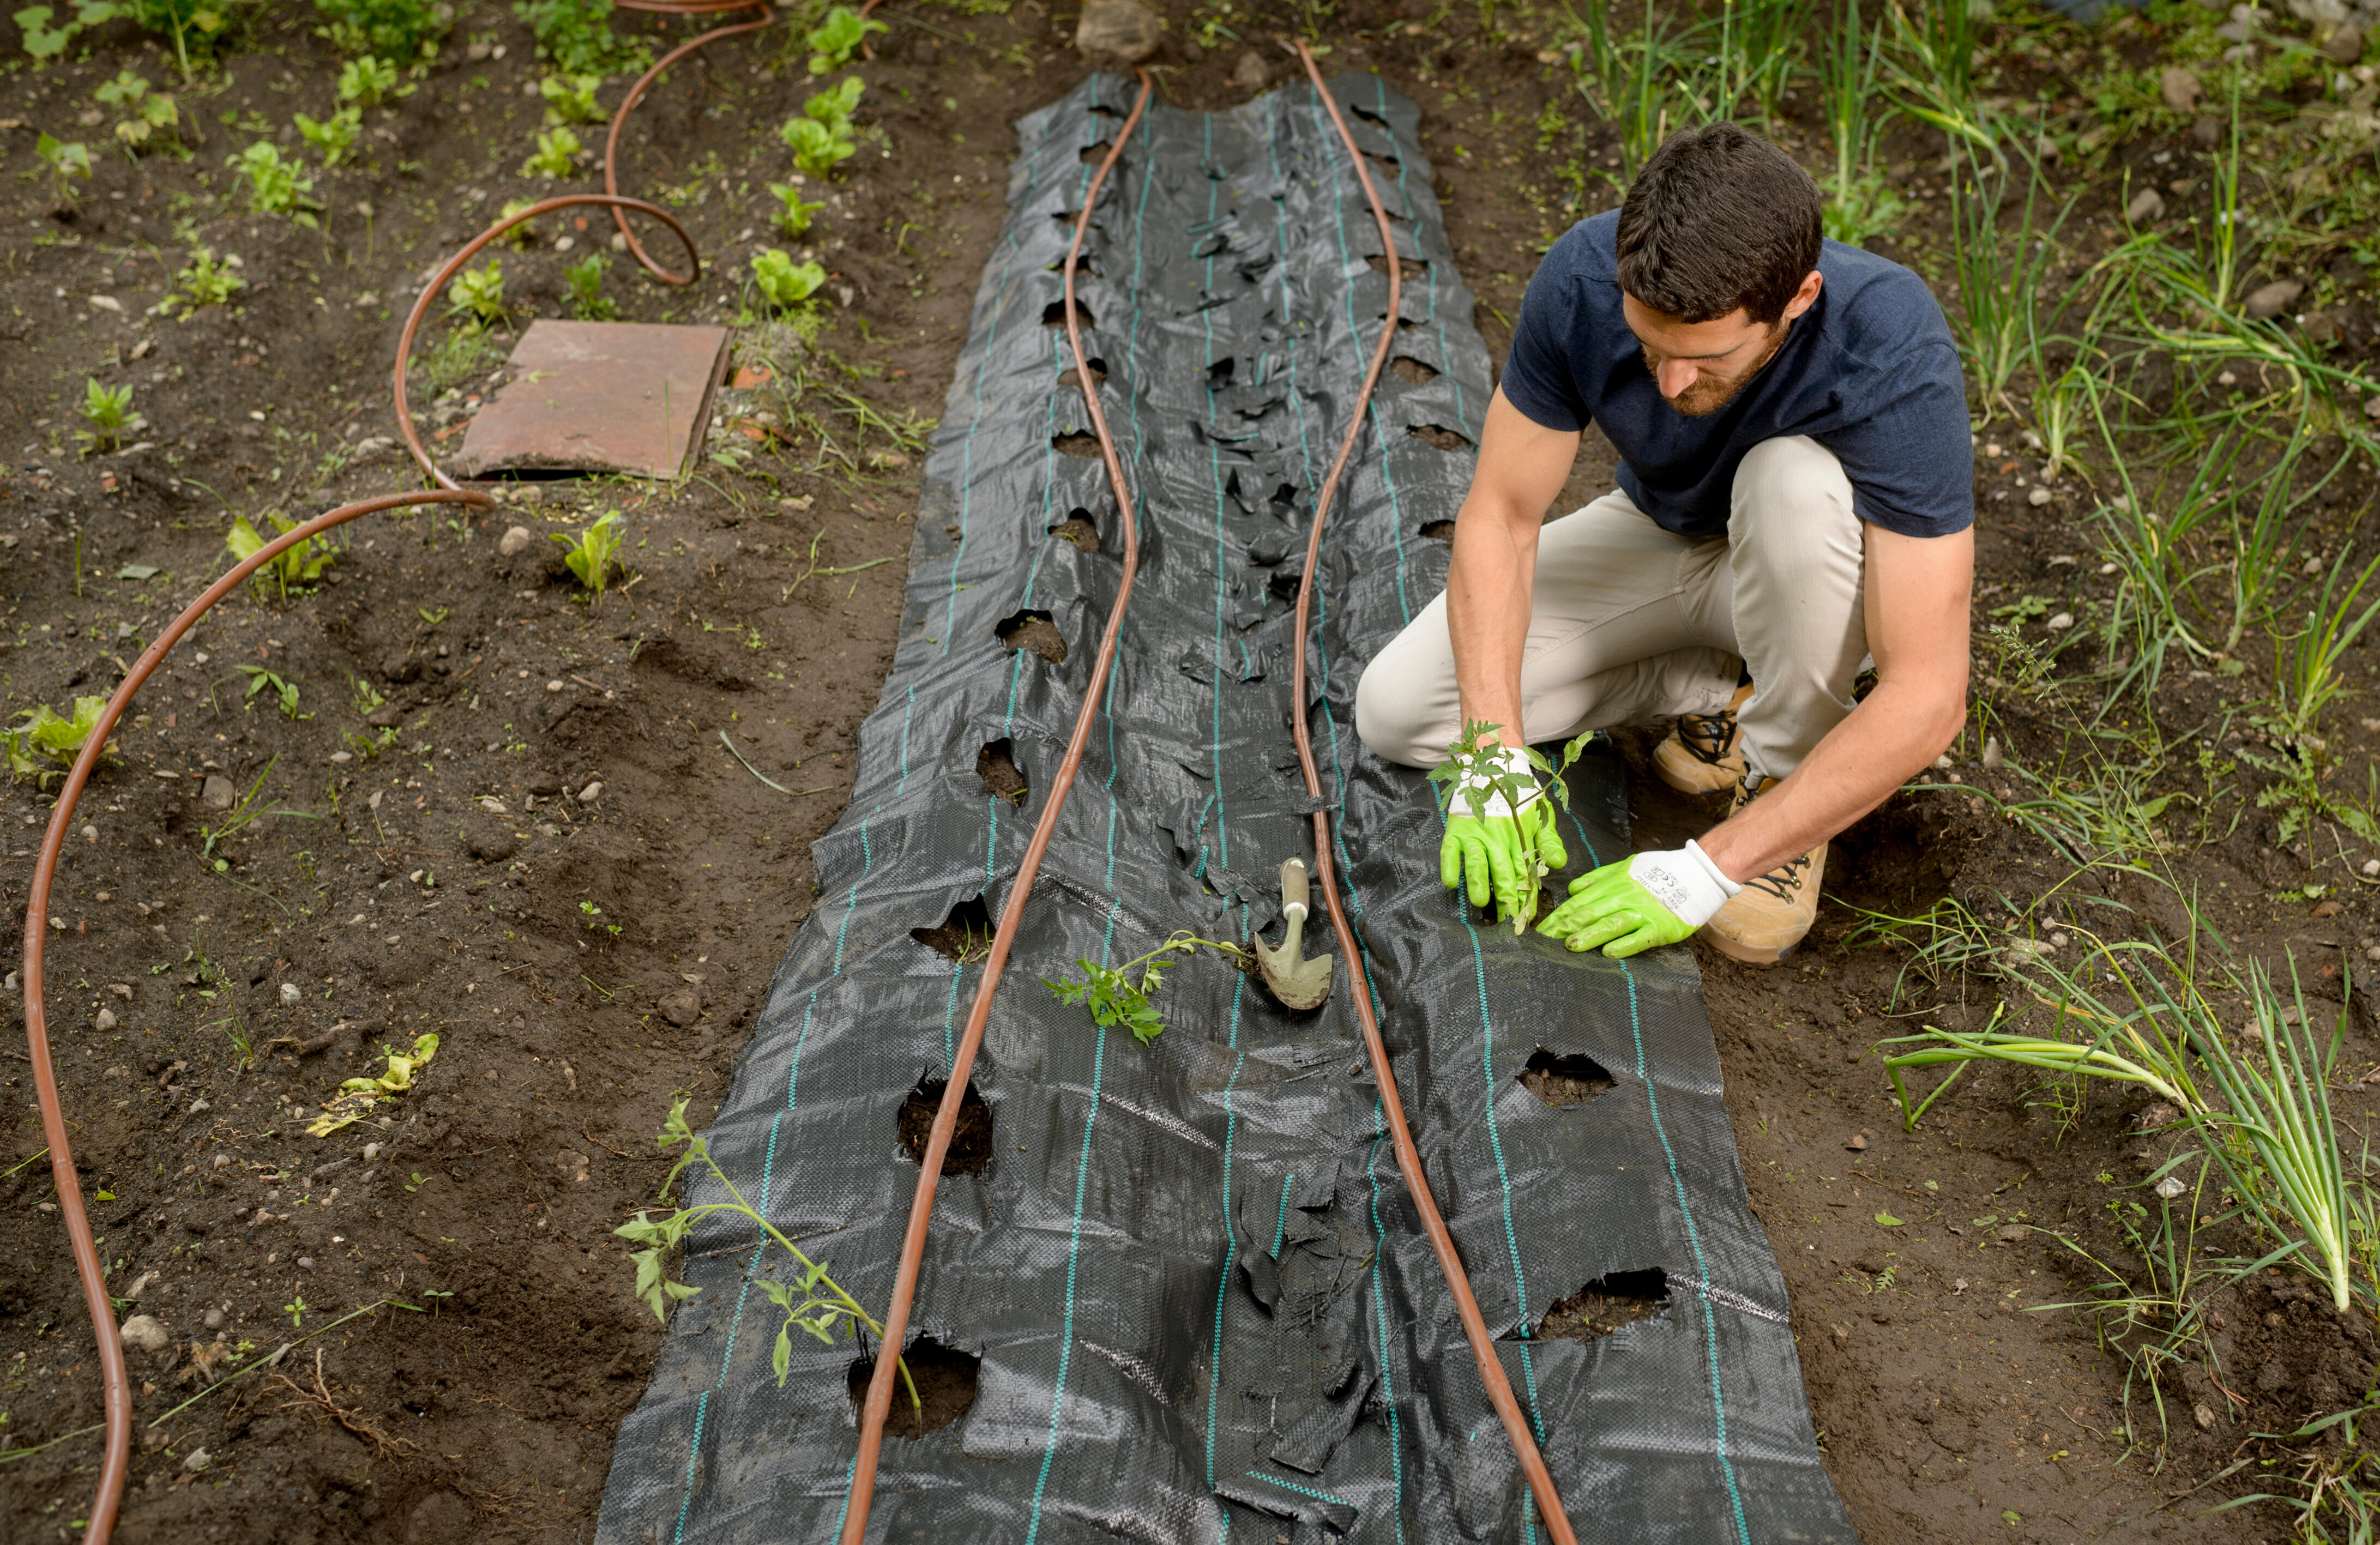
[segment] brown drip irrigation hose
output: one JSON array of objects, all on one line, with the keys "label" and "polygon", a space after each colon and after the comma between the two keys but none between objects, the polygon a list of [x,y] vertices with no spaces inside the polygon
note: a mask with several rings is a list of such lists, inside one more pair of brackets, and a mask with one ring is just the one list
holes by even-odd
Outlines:
[{"label": "brown drip irrigation hose", "polygon": [[[1327,900],[1337,943],[1354,979],[1354,1004],[1399,1162],[1422,1225],[1451,1289],[1484,1385],[1525,1474],[1554,1545],[1575,1545],[1575,1538],[1552,1478],[1505,1373],[1453,1241],[1434,1201],[1402,1106],[1374,1011],[1368,972],[1336,889],[1328,814],[1318,809],[1312,816],[1315,841],[1314,884]],[[1311,51],[1300,41],[1298,54],[1350,156],[1378,224],[1383,246],[1390,289],[1386,315],[1341,448],[1318,497],[1297,601],[1292,704],[1294,738],[1309,797],[1319,801],[1322,789],[1308,734],[1305,680],[1308,615],[1325,521],[1341,477],[1363,432],[1364,419],[1375,387],[1390,352],[1402,310],[1401,263],[1390,222],[1339,105],[1328,91]]]},{"label": "brown drip irrigation hose", "polygon": [[774,18],[770,0],[614,0],[620,8],[687,17],[758,8],[761,15],[756,19],[718,28],[681,43],[650,67],[631,87],[611,120],[605,147],[604,174],[606,194],[615,201],[613,211],[615,225],[632,256],[652,277],[672,285],[690,285],[698,275],[698,261],[694,273],[680,277],[662,268],[645,250],[627,224],[625,206],[653,211],[652,205],[620,200],[617,173],[618,143],[627,116],[654,80],[678,59],[722,38],[764,30]]},{"label": "brown drip irrigation hose", "polygon": [[917,1287],[938,1181],[954,1134],[971,1069],[1033,881],[1054,833],[1096,720],[1136,575],[1139,554],[1135,507],[1081,341],[1075,289],[1080,250],[1101,188],[1146,109],[1154,83],[1143,69],[1135,104],[1092,178],[1078,213],[1063,268],[1063,294],[1067,333],[1078,381],[1118,505],[1124,546],[1120,582],[1062,761],[1049,786],[1045,804],[1003,906],[925,1150],[880,1345],[861,1417],[860,1436],[841,1545],[860,1545],[866,1529],[882,1438],[893,1393],[893,1381]]},{"label": "brown drip irrigation hose", "polygon": [[131,1442],[132,1393],[113,1306],[82,1198],[49,1045],[43,1001],[43,961],[50,891],[74,810],[112,731],[140,688],[196,622],[225,596],[285,551],[359,516],[395,507],[437,503],[492,505],[486,493],[443,489],[387,495],[338,506],[282,534],[217,579],[144,650],[107,703],[61,788],[36,862],[24,925],[24,1007],[29,1050],[58,1198],[96,1340],[104,1382],[106,1450],[84,1539],[87,1545],[105,1545],[112,1533],[128,1469]]},{"label": "brown drip irrigation hose", "polygon": [[423,471],[443,488],[452,491],[460,486],[437,468],[422,444],[412,420],[407,399],[407,368],[413,339],[429,308],[461,265],[510,228],[560,208],[589,204],[612,206],[616,218],[625,220],[624,210],[632,209],[656,217],[667,225],[687,249],[692,273],[686,277],[672,275],[647,262],[645,266],[664,283],[685,286],[699,277],[699,258],[691,237],[671,213],[644,201],[611,194],[567,194],[541,201],[488,227],[447,262],[425,286],[414,304],[399,339],[393,384],[395,412],[402,437]]},{"label": "brown drip irrigation hose", "polygon": [[[1151,81],[1143,70],[1140,94],[1086,194],[1064,265],[1065,317],[1076,372],[1119,505],[1126,543],[1123,576],[1067,750],[1002,911],[926,1148],[865,1406],[841,1545],[862,1545],[893,1389],[893,1375],[913,1304],[939,1175],[956,1126],[972,1065],[1027,894],[1073,782],[1101,696],[1136,570],[1137,542],[1133,505],[1080,339],[1074,286],[1081,247],[1099,189],[1148,104]],[[1452,1241],[1434,1201],[1399,1098],[1389,1058],[1372,1007],[1369,976],[1336,888],[1327,814],[1314,813],[1315,882],[1326,899],[1337,942],[1354,979],[1355,1010],[1402,1173],[1430,1243],[1451,1290],[1487,1392],[1508,1434],[1555,1545],[1577,1545],[1555,1485],[1506,1376]],[[1323,528],[1340,480],[1362,435],[1366,411],[1393,343],[1402,288],[1393,231],[1358,149],[1308,50],[1300,43],[1300,57],[1350,156],[1379,226],[1389,268],[1390,294],[1386,316],[1342,444],[1318,496],[1297,602],[1293,694],[1293,733],[1309,796],[1319,800],[1322,789],[1309,738],[1305,702],[1306,634]]]}]

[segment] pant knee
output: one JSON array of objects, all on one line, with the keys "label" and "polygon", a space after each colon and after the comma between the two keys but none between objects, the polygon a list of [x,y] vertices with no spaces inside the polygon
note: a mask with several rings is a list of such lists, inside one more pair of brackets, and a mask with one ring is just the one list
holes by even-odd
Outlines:
[{"label": "pant knee", "polygon": [[1382,670],[1383,661],[1376,660],[1360,676],[1355,693],[1354,724],[1359,741],[1371,752],[1388,761],[1412,767],[1432,767],[1444,759],[1445,734],[1434,734],[1435,726],[1425,723],[1409,691],[1401,691],[1395,670]]}]

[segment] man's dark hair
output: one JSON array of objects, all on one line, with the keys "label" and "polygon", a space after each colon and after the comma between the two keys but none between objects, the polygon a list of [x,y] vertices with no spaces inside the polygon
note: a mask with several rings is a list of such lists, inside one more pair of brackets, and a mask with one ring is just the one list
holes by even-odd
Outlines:
[{"label": "man's dark hair", "polygon": [[1724,318],[1742,307],[1755,322],[1773,326],[1819,258],[1822,237],[1820,193],[1809,176],[1781,149],[1733,124],[1723,122],[1670,135],[1631,185],[1621,210],[1617,234],[1617,272],[1621,289],[1653,310],[1693,323]]}]

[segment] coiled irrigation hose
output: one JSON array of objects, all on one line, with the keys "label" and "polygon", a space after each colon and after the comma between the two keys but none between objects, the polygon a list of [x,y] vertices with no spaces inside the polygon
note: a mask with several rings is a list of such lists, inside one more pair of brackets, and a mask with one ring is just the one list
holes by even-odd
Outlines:
[{"label": "coiled irrigation hose", "polygon": [[[1075,291],[1081,248],[1101,188],[1147,107],[1153,85],[1147,71],[1139,71],[1139,93],[1084,196],[1063,267],[1064,316],[1075,372],[1119,509],[1125,550],[1121,578],[1065,753],[1004,905],[924,1152],[883,1330],[861,1416],[859,1442],[840,1545],[862,1545],[892,1399],[897,1351],[904,1344],[940,1174],[958,1121],[972,1065],[1027,896],[1073,784],[1099,708],[1136,574],[1139,549],[1133,503],[1080,336]],[[1449,1284],[1488,1395],[1514,1449],[1554,1545],[1576,1545],[1557,1489],[1506,1375],[1452,1240],[1434,1200],[1403,1111],[1373,1007],[1368,970],[1337,890],[1327,812],[1314,812],[1314,885],[1325,898],[1341,954],[1354,977],[1353,1001],[1400,1167],[1430,1245]],[[1324,527],[1338,485],[1363,433],[1366,412],[1392,346],[1402,302],[1401,266],[1390,219],[1338,104],[1330,96],[1311,52],[1301,41],[1297,49],[1313,88],[1326,107],[1353,164],[1379,228],[1390,281],[1387,311],[1342,442],[1318,495],[1297,599],[1293,672],[1293,731],[1309,797],[1319,802],[1323,791],[1309,736],[1305,700],[1307,629]]]}]

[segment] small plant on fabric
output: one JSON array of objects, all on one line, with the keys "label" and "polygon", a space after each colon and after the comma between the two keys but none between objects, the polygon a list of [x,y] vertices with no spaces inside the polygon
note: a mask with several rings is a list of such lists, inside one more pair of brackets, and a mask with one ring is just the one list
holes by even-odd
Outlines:
[{"label": "small plant on fabric", "polygon": [[643,67],[650,56],[644,42],[619,38],[610,29],[613,0],[523,0],[513,7],[516,15],[529,23],[536,36],[539,55],[565,73],[600,76]]},{"label": "small plant on fabric", "polygon": [[[260,567],[250,578],[261,594],[271,584],[284,600],[293,593],[306,594],[318,585],[323,574],[337,559],[341,552],[325,538],[314,535],[293,544]],[[226,547],[237,561],[244,561],[264,548],[270,541],[246,517],[236,517],[225,537]],[[272,511],[267,517],[275,529],[276,538],[296,529],[299,522]]]},{"label": "small plant on fabric", "polygon": [[813,95],[805,103],[803,115],[788,120],[780,129],[780,137],[793,152],[798,168],[806,175],[823,177],[857,152],[851,118],[865,87],[860,78],[851,76],[835,88]]},{"label": "small plant on fabric", "polygon": [[311,210],[321,206],[310,197],[314,184],[300,164],[283,157],[277,146],[268,141],[258,141],[225,162],[247,185],[249,209],[259,213],[285,213],[298,225],[310,228],[318,224]]},{"label": "small plant on fabric", "polygon": [[824,269],[815,262],[795,262],[781,249],[767,249],[753,257],[751,268],[753,282],[770,307],[784,312],[807,308],[810,298],[827,279]]},{"label": "small plant on fabric", "polygon": [[455,275],[447,288],[448,315],[464,318],[467,327],[475,332],[493,326],[506,319],[504,298],[504,279],[501,260],[492,258],[476,269],[467,269]]},{"label": "small plant on fabric", "polygon": [[87,454],[117,448],[127,435],[145,427],[146,420],[131,411],[133,389],[130,385],[105,387],[94,379],[87,378],[86,395],[81,411],[90,428],[75,432],[75,439],[84,446]]},{"label": "small plant on fabric", "polygon": [[867,36],[890,30],[886,24],[862,16],[850,7],[839,5],[830,7],[820,24],[809,31],[806,40],[812,52],[808,62],[808,72],[814,77],[831,74],[844,67],[860,48]]},{"label": "small plant on fabric", "polygon": [[[1100,1028],[1127,1028],[1141,1044],[1150,1044],[1167,1027],[1152,1000],[1162,985],[1162,971],[1202,948],[1247,967],[1255,964],[1252,955],[1241,945],[1201,938],[1188,931],[1177,931],[1160,947],[1113,968],[1078,958],[1083,978],[1043,979],[1044,984],[1062,1004],[1085,1007]],[[1136,982],[1131,975],[1136,967],[1142,972]]]},{"label": "small plant on fabric", "polygon": [[545,121],[548,126],[602,122],[605,116],[595,96],[603,78],[596,74],[572,74],[565,72],[548,75],[540,81],[539,91],[546,104]]},{"label": "small plant on fabric", "polygon": [[805,201],[801,188],[787,183],[770,183],[767,189],[779,200],[780,208],[773,223],[788,237],[800,237],[809,229],[816,213],[824,207],[824,201]]},{"label": "small plant on fabric", "polygon": [[244,286],[244,280],[226,265],[219,264],[212,249],[194,249],[188,262],[176,277],[176,292],[169,294],[152,309],[155,315],[172,315],[178,311],[186,321],[200,308],[226,303],[232,295]]},{"label": "small plant on fabric", "polygon": [[367,54],[343,63],[337,80],[337,95],[342,103],[368,109],[379,105],[385,98],[410,94],[413,87],[399,87],[398,69],[393,63]]},{"label": "small plant on fabric", "polygon": [[72,179],[79,177],[88,181],[91,175],[91,163],[88,149],[83,143],[61,141],[45,132],[37,137],[36,156],[50,172],[57,198],[70,201],[73,197]]},{"label": "small plant on fabric", "polygon": [[438,42],[454,23],[455,6],[441,0],[315,0],[316,7],[326,22],[317,32],[344,55],[377,55],[400,64],[436,57]]},{"label": "small plant on fabric", "polygon": [[0,758],[5,758],[11,778],[43,782],[65,773],[88,743],[106,705],[104,697],[77,697],[72,718],[62,717],[44,703],[18,713],[15,726],[0,731]]},{"label": "small plant on fabric", "polygon": [[569,290],[573,313],[580,321],[608,321],[620,315],[616,304],[601,292],[608,265],[601,252],[591,251],[577,262],[564,268],[564,276]]},{"label": "small plant on fabric", "polygon": [[522,176],[538,175],[549,180],[570,176],[576,171],[577,158],[584,149],[575,130],[564,124],[540,132],[537,137],[537,151],[523,164]]},{"label": "small plant on fabric", "polygon": [[1514,933],[1524,932],[1536,915],[1540,879],[1550,870],[1536,841],[1536,826],[1521,819],[1522,807],[1535,797],[1551,797],[1560,809],[1567,810],[1565,773],[1594,736],[1591,730],[1568,743],[1558,764],[1532,748],[1522,748],[1529,766],[1547,780],[1541,790],[1527,785],[1503,760],[1504,748],[1496,736],[1501,725],[1475,720],[1465,724],[1462,736],[1449,747],[1448,760],[1428,774],[1428,781],[1439,785],[1441,810],[1449,806],[1457,788],[1475,790],[1483,806],[1500,798],[1505,813],[1482,819],[1509,821],[1522,839],[1523,901],[1512,920]]},{"label": "small plant on fabric", "polygon": [[353,104],[337,108],[327,119],[317,120],[303,113],[294,115],[294,122],[302,138],[315,149],[326,167],[338,164],[347,157],[359,134],[362,110]]},{"label": "small plant on fabric", "polygon": [[103,83],[92,92],[96,101],[118,108],[126,116],[114,124],[114,135],[128,148],[137,151],[154,138],[169,135],[179,124],[178,109],[173,95],[154,91],[147,79],[125,68],[113,79]]},{"label": "small plant on fabric", "polygon": [[[781,1388],[789,1375],[792,1333],[796,1328],[831,1347],[844,1330],[856,1342],[862,1326],[882,1344],[883,1326],[829,1275],[827,1262],[811,1259],[746,1199],[710,1152],[707,1139],[692,1131],[685,1116],[691,1096],[679,1094],[657,1140],[662,1150],[684,1147],[658,1192],[664,1204],[680,1174],[690,1164],[702,1164],[731,1200],[680,1207],[657,1220],[641,1209],[633,1221],[613,1232],[638,1247],[629,1254],[636,1270],[635,1293],[665,1324],[670,1303],[694,1296],[699,1289],[671,1278],[665,1259],[704,1218],[720,1213],[740,1214],[764,1235],[762,1253],[771,1241],[792,1258],[798,1270],[789,1282],[755,1271],[752,1281],[783,1314],[771,1357]],[[896,1362],[915,1409],[922,1413],[922,1403],[905,1360]]]},{"label": "small plant on fabric", "polygon": [[621,513],[615,509],[608,512],[576,539],[558,533],[551,534],[550,540],[565,548],[565,565],[595,601],[600,599],[607,585],[610,572],[620,545]]}]

